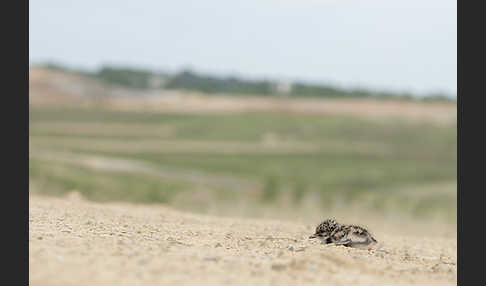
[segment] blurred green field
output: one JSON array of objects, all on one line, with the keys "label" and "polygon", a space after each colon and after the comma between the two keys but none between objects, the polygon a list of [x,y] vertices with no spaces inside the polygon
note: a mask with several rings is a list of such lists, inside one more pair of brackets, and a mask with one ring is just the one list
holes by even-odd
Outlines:
[{"label": "blurred green field", "polygon": [[244,201],[261,207],[286,205],[302,208],[311,205],[330,208],[345,204],[356,204],[378,213],[399,210],[419,217],[438,216],[455,221],[456,211],[456,125],[411,122],[395,119],[385,120],[367,120],[337,115],[301,115],[277,112],[221,114],[174,113],[106,110],[102,108],[61,108],[30,106],[29,128],[30,140],[29,178],[32,192],[60,195],[75,190],[89,199],[104,201],[116,200],[146,203],[163,203],[203,211],[214,202],[233,203]]}]

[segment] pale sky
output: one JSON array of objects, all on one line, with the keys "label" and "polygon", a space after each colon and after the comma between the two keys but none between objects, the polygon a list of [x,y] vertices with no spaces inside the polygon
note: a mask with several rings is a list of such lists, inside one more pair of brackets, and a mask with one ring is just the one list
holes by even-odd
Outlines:
[{"label": "pale sky", "polygon": [[420,93],[441,91],[456,95],[457,45],[456,0],[410,0],[406,1],[374,0],[181,0],[174,1],[156,0],[125,1],[121,0],[87,0],[81,1],[59,0],[29,0],[29,51],[31,63],[54,61],[74,68],[95,69],[104,64],[126,65],[175,72],[186,67],[216,75],[236,75],[249,78],[289,79],[334,84],[345,87],[363,87]]}]

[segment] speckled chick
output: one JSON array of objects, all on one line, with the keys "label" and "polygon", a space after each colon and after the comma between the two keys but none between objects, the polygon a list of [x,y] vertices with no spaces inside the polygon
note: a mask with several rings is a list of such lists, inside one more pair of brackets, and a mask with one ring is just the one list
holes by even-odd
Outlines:
[{"label": "speckled chick", "polygon": [[349,247],[357,247],[366,246],[377,242],[375,238],[370,234],[368,230],[363,227],[354,225],[346,225],[338,223],[335,219],[326,219],[316,227],[315,233],[308,238],[311,239],[316,238],[321,240],[321,243],[326,244],[333,243],[336,245],[343,245]]}]

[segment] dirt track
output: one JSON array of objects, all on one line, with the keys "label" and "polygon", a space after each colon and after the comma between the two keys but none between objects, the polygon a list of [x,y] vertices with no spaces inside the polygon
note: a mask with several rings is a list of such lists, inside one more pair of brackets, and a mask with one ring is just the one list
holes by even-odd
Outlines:
[{"label": "dirt track", "polygon": [[405,237],[382,233],[374,233],[380,243],[374,250],[351,249],[340,246],[322,245],[306,238],[314,228],[313,221],[307,225],[273,220],[223,218],[184,213],[158,205],[149,206],[118,203],[105,204],[88,202],[76,197],[64,198],[50,198],[31,195],[29,211],[29,275],[30,285],[241,285],[393,285],[456,285],[456,241],[454,237],[444,238]]}]

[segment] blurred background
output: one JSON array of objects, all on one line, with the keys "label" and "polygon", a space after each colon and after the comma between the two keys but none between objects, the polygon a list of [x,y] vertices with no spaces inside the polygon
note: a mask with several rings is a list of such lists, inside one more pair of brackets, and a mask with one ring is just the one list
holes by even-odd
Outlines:
[{"label": "blurred background", "polygon": [[456,1],[336,1],[332,0],[200,1],[84,1],[32,0],[30,4],[29,184],[31,193],[58,196],[75,193],[93,201],[119,201],[150,204],[162,204],[189,211],[216,215],[260,217],[306,221],[332,216],[363,221],[378,227],[406,222],[430,230],[432,226],[446,226],[447,231],[456,232],[456,146]]}]

